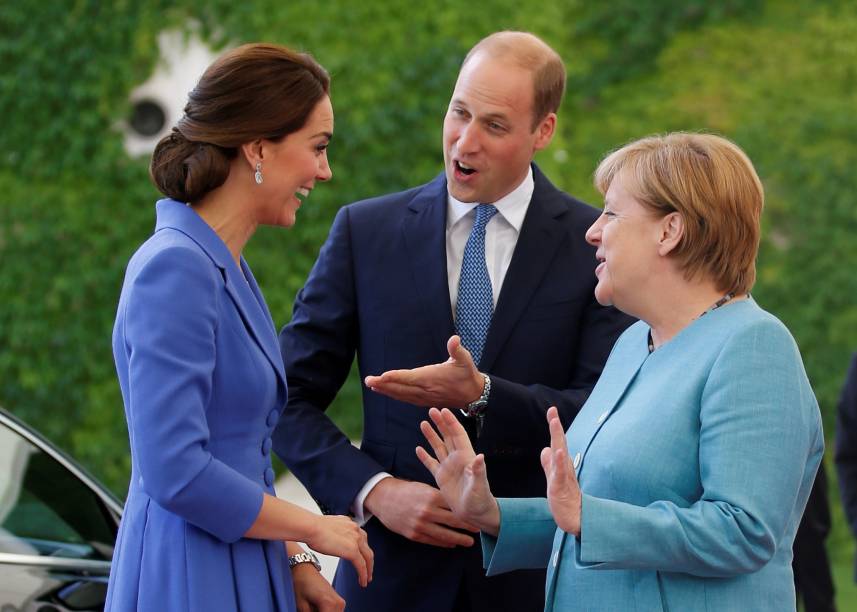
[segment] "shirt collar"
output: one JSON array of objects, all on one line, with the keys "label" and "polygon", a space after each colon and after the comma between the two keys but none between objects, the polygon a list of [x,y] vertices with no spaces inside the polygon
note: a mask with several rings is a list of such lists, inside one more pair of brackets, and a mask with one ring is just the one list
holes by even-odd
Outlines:
[{"label": "shirt collar", "polygon": [[[534,183],[532,166],[530,166],[524,180],[512,191],[492,204],[497,208],[498,213],[519,233],[534,190]],[[447,226],[450,229],[454,226],[480,203],[476,202],[466,203],[457,200],[448,193],[448,203]]]}]

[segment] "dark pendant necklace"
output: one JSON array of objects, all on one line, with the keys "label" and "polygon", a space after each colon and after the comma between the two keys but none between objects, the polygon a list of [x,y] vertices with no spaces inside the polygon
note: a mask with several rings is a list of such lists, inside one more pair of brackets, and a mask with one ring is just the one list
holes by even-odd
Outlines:
[{"label": "dark pendant necklace", "polygon": [[[728,292],[720,298],[711,306],[695,318],[694,320],[699,318],[721,307],[734,298],[734,292]],[[653,353],[655,349],[650,327],[648,334],[648,353]]]}]

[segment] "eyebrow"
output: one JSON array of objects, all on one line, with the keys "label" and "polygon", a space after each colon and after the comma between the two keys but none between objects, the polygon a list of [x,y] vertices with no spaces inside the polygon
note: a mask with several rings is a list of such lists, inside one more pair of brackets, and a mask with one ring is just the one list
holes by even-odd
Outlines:
[{"label": "eyebrow", "polygon": [[328,140],[332,139],[334,133],[326,131],[322,131],[315,134],[310,137],[311,139],[319,136],[323,136],[327,138]]},{"label": "eyebrow", "polygon": [[[490,113],[483,115],[479,116],[479,120],[489,120],[487,121],[495,120],[508,121],[510,117],[506,114],[502,113]],[[467,108],[469,108],[465,102],[458,98],[453,98],[450,103],[450,105],[458,105]]]}]

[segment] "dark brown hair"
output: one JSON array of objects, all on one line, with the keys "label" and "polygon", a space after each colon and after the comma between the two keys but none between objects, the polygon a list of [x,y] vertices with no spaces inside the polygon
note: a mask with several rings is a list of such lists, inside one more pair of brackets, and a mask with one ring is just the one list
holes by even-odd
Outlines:
[{"label": "dark brown hair", "polygon": [[481,40],[470,50],[462,63],[462,67],[479,52],[484,52],[491,58],[509,58],[522,68],[531,72],[533,76],[533,115],[530,129],[534,131],[542,120],[550,113],[558,111],[565,91],[566,79],[566,71],[561,57],[545,42],[531,33],[515,31],[500,31],[492,34]]},{"label": "dark brown hair", "polygon": [[241,46],[222,55],[205,71],[196,87],[190,92],[184,115],[170,133],[159,142],[154,151],[150,167],[150,176],[160,191],[167,196],[183,202],[194,202],[224,183],[229,173],[230,162],[237,154],[240,145],[259,139],[277,141],[302,128],[318,102],[329,93],[329,75],[309,54],[296,52],[280,45],[256,43]]}]

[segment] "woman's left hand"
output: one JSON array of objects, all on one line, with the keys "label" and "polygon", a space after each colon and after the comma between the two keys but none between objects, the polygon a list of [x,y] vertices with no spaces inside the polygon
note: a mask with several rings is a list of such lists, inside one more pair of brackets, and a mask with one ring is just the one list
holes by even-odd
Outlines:
[{"label": "woman's left hand", "polygon": [[569,457],[564,430],[555,407],[550,407],[547,412],[547,417],[551,440],[549,448],[544,448],[541,453],[541,463],[547,479],[547,497],[550,510],[558,527],[568,533],[579,536],[581,529],[581,493],[573,465]]},{"label": "woman's left hand", "polygon": [[345,608],[345,600],[335,591],[331,585],[311,563],[301,563],[292,568],[292,576],[298,612],[342,612]]}]

